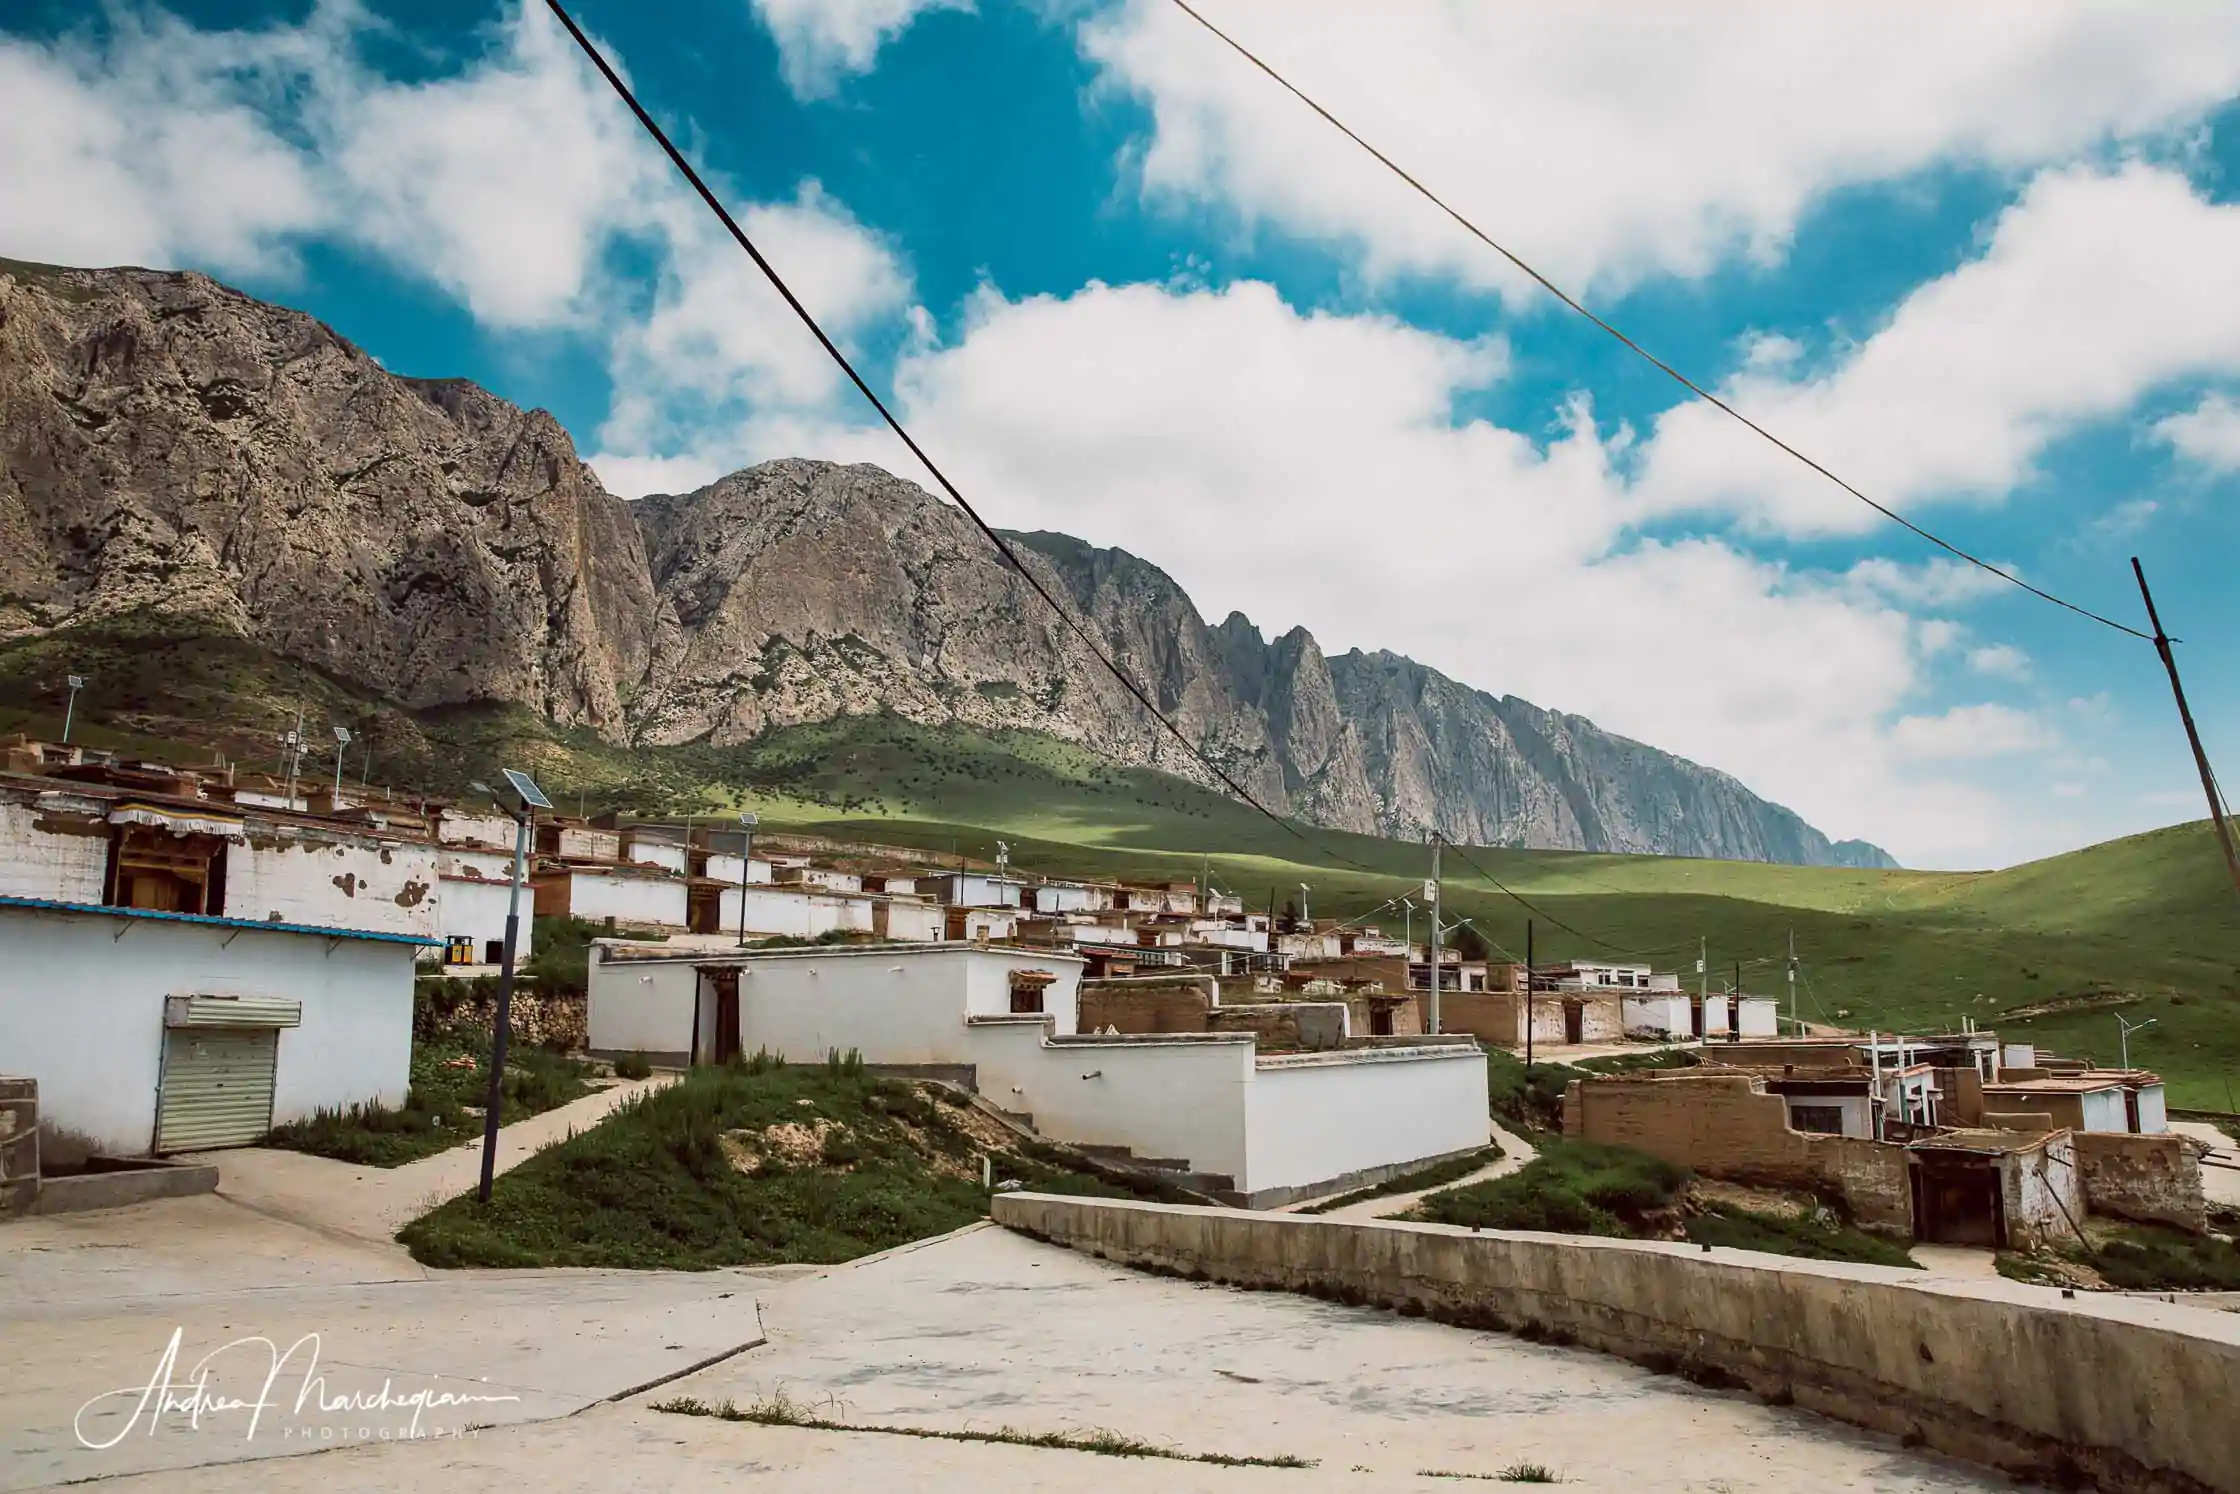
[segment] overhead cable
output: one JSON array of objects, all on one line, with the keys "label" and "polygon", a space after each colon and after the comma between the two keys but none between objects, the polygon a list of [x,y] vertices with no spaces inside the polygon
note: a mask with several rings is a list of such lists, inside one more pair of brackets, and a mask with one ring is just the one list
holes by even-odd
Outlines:
[{"label": "overhead cable", "polygon": [[1063,606],[1021,559],[1010,543],[986,522],[934,462],[826,332],[695,169],[558,0],[547,0],[548,7],[603,77],[833,361],[949,497],[1003,557],[1139,704],[1230,792],[1318,854],[1365,872],[1374,869],[1319,845],[1296,826],[1267,807],[1218,764],[1214,763],[1151,698],[1067,607]]},{"label": "overhead cable", "polygon": [[1951,555],[2045,601],[2134,638],[2152,643],[2153,636],[2047,591],[1937,535],[1870,496],[1647,349],[1609,321],[1589,309],[1528,262],[1497,241],[1404,168],[1184,0],[1173,0],[1175,6],[1383,165],[1427,201],[1569,308],[1687,390],[1890,520]]}]

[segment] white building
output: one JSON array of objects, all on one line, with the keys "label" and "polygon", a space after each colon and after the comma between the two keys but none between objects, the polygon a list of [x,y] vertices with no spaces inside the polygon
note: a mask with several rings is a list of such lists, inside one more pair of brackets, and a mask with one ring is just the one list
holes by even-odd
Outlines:
[{"label": "white building", "polygon": [[[813,938],[836,931],[875,933],[875,899],[867,894],[831,892],[799,885],[750,884],[746,887],[726,886],[720,892],[720,933],[731,933],[744,927],[749,938],[778,937]],[[741,913],[742,897],[745,903],[744,924]]]},{"label": "white building", "polygon": [[[1686,1040],[1694,1036],[1693,1004],[1683,992],[1644,992],[1640,994],[1625,994],[1620,1002],[1623,1029],[1627,1036],[1663,1040]],[[1595,987],[1602,988],[1615,984],[1598,982]]]},{"label": "white building", "polygon": [[682,931],[688,927],[688,894],[686,881],[648,868],[627,868],[617,865],[601,867],[574,866],[539,870],[532,879],[535,890],[534,912],[539,916],[569,916],[596,923],[612,920],[618,926]]},{"label": "white building", "polygon": [[803,1063],[853,1049],[873,1064],[971,1068],[978,1091],[1005,1110],[1032,1115],[1038,1132],[1066,1142],[1127,1147],[1137,1156],[1186,1159],[1194,1171],[1229,1179],[1235,1199],[1259,1207],[1362,1184],[1421,1162],[1482,1147],[1489,1136],[1485,1062],[1468,1039],[1263,1058],[1249,1033],[1097,1038],[1077,1032],[1078,986],[1084,961],[1062,953],[948,944],[915,948],[823,949],[723,957],[676,955],[604,941],[594,945],[588,1011],[591,1047],[601,1053],[644,1052],[666,1062],[715,1061],[766,1050]]},{"label": "white building", "polygon": [[930,887],[942,903],[958,907],[1000,909],[1017,909],[1023,906],[1026,887],[1016,879],[975,873],[948,873],[935,877],[918,880],[921,891]]},{"label": "white building", "polygon": [[1742,996],[1735,999],[1734,1006],[1737,1035],[1743,1038],[1772,1037],[1778,1035],[1779,1017],[1779,1003],[1775,998]]},{"label": "white building", "polygon": [[356,1103],[402,1104],[410,1074],[414,964],[422,935],[0,897],[0,1070],[39,1081],[41,1120],[84,1136],[109,1155],[194,1151],[253,1143],[274,1125]]},{"label": "white building", "polygon": [[[454,940],[465,940],[473,957],[464,963],[480,965],[500,964],[507,916],[511,900],[512,856],[508,853],[458,846],[440,848],[437,859],[440,887],[441,933],[447,946]],[[527,961],[532,947],[534,889],[525,886],[520,897],[516,955],[517,965]]]}]

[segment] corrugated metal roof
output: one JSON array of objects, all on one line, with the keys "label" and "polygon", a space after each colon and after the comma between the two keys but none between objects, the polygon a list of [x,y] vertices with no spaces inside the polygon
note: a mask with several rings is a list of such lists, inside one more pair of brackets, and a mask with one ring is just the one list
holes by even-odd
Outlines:
[{"label": "corrugated metal roof", "polygon": [[82,915],[154,920],[209,926],[324,937],[440,947],[446,941],[441,937],[249,920],[244,919],[0,895],[0,909],[11,908]]}]

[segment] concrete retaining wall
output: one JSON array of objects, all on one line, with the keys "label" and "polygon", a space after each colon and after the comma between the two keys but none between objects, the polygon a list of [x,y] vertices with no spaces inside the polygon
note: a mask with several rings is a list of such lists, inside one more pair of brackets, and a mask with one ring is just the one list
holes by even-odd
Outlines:
[{"label": "concrete retaining wall", "polygon": [[44,1177],[29,1212],[38,1216],[127,1206],[154,1200],[215,1192],[219,1181],[219,1169],[214,1165],[141,1158],[124,1159],[92,1158],[83,1173]]},{"label": "concrete retaining wall", "polygon": [[1432,1225],[1350,1224],[1321,1219],[1010,1193],[993,1200],[996,1223],[1134,1267],[1259,1289],[1287,1290],[1597,1348],[1713,1386],[1738,1387],[2023,1475],[2071,1485],[2086,1479],[2109,1494],[2195,1494],[2240,1491],[2240,1418],[2231,1414],[2240,1380],[2240,1317],[2115,1298],[2060,1300],[2050,1290],[2003,1282],[1929,1284],[1903,1269],[1798,1261],[1679,1245],[1460,1231]]}]

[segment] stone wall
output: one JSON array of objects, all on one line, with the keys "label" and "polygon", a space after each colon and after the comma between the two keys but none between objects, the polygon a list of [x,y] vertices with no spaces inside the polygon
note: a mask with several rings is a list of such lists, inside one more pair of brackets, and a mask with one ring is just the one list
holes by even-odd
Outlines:
[{"label": "stone wall", "polygon": [[2093,1212],[2143,1222],[2166,1223],[2198,1234],[2207,1230],[2206,1206],[2198,1157],[2192,1143],[2182,1136],[2080,1132],[2073,1135],[2076,1166],[2086,1206]]},{"label": "stone wall", "polygon": [[[584,993],[539,994],[534,988],[517,983],[510,1000],[509,1027],[512,1041],[568,1052],[581,1051],[588,1046],[587,997]],[[494,1026],[496,1009],[496,978],[481,977],[470,980],[444,978],[440,987],[431,980],[416,999],[415,1034],[425,1036],[430,1023]]]},{"label": "stone wall", "polygon": [[1315,1002],[1259,1003],[1217,1008],[1207,1012],[1205,1030],[1222,1033],[1251,1032],[1258,1036],[1260,1051],[1331,1051],[1344,1046],[1348,1016],[1344,1002]]},{"label": "stone wall", "polygon": [[1640,1149],[1716,1179],[1836,1194],[1858,1223],[1912,1234],[1913,1212],[1905,1148],[1870,1140],[1801,1133],[1788,1127],[1783,1097],[1765,1092],[1763,1079],[1746,1074],[1682,1074],[1663,1077],[1615,1077],[1573,1082],[1566,1092],[1564,1130],[1568,1137]]},{"label": "stone wall", "polygon": [[40,1164],[37,1080],[30,1078],[0,1077],[0,1217],[29,1211],[36,1199],[40,1188]]},{"label": "stone wall", "polygon": [[2090,1484],[2109,1494],[2203,1494],[2240,1489],[2240,1418],[2231,1415],[2232,1387],[2240,1381],[2240,1317],[2136,1300],[2062,1300],[2053,1289],[1934,1280],[1904,1269],[1794,1260],[1666,1243],[1571,1239],[1073,1198],[1017,1193],[994,1198],[995,1223],[1141,1269],[1258,1289],[1287,1290],[1598,1349],[1708,1385],[1739,1388],[2063,1488]]}]

